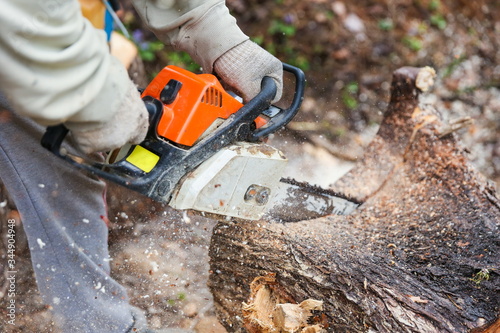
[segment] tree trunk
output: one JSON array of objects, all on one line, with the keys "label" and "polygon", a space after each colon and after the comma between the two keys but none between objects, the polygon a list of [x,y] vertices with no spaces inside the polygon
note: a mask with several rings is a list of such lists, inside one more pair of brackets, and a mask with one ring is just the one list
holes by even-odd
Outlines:
[{"label": "tree trunk", "polygon": [[[427,70],[404,67],[393,74],[391,100],[378,133],[355,168],[334,185],[334,189],[360,199],[364,204],[349,216],[328,216],[314,220],[289,223],[220,221],[214,230],[210,249],[211,269],[209,284],[214,297],[220,322],[231,332],[318,332],[320,327],[329,332],[492,332],[499,328],[498,317],[500,309],[500,240],[499,235],[500,205],[493,188],[468,162],[465,150],[432,106],[418,104],[418,93],[426,88],[419,83]],[[308,299],[323,301],[323,306],[310,310],[300,324],[288,329],[282,323],[287,307]]]}]

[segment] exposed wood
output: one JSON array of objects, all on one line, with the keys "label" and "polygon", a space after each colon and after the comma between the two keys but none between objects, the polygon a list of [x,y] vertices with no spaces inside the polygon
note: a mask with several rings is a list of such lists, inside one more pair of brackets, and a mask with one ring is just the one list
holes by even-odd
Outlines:
[{"label": "exposed wood", "polygon": [[287,303],[291,298],[285,294],[278,288],[274,274],[269,275],[256,278],[251,285],[250,304],[244,304],[242,309],[245,320],[246,328],[249,332],[255,333],[288,332],[306,332],[313,333],[323,331],[321,325],[317,324],[309,324],[314,311],[323,309],[323,302],[310,299],[304,301],[299,304]]},{"label": "exposed wood", "polygon": [[269,290],[276,291],[289,303],[299,304],[308,299],[323,301],[323,310],[316,314],[310,324],[320,325],[329,332],[468,332],[493,332],[500,312],[500,239],[499,234],[500,204],[493,187],[470,165],[465,151],[452,132],[442,135],[450,127],[442,122],[440,113],[431,106],[419,104],[415,82],[422,69],[402,68],[394,73],[391,94],[391,100],[378,133],[355,168],[335,184],[335,189],[362,200],[364,204],[351,216],[329,216],[315,220],[281,224],[265,222],[220,221],[214,230],[210,251],[211,263],[210,286],[221,322],[230,332],[245,332],[252,322],[244,316],[243,304],[250,304],[252,297],[252,283],[256,278],[274,276]]}]

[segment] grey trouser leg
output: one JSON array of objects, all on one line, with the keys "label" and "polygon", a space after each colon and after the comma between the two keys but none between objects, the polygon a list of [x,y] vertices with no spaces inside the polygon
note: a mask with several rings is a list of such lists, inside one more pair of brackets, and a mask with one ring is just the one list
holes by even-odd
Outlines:
[{"label": "grey trouser leg", "polygon": [[10,111],[0,108],[0,177],[13,199],[21,215],[24,229],[27,235],[38,287],[44,301],[52,307],[57,322],[64,333],[74,333],[125,332],[130,331],[135,321],[144,321],[142,315],[128,303],[128,299],[125,289],[109,276],[110,270],[107,241],[106,210],[104,195],[105,186],[103,182],[91,178],[67,164],[42,148],[39,144],[43,129],[26,118],[19,117]]}]

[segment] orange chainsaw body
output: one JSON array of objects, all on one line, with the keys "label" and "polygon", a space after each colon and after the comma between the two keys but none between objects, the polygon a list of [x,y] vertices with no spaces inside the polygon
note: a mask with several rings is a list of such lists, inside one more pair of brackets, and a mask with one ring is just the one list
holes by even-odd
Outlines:
[{"label": "orange chainsaw body", "polygon": [[[216,77],[210,74],[196,74],[175,66],[167,66],[160,72],[142,93],[142,97],[149,96],[161,100],[163,104],[163,112],[158,124],[156,131],[159,136],[181,145],[190,147],[220,119],[226,119],[241,108],[243,104],[226,92]],[[257,129],[266,124],[266,120],[259,116],[255,121]],[[165,90],[169,90],[168,97],[165,99]]]}]

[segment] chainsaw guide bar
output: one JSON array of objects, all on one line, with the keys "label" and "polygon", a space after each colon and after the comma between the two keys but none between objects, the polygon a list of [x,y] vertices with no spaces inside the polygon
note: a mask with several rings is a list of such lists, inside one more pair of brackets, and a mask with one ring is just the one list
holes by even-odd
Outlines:
[{"label": "chainsaw guide bar", "polygon": [[264,218],[267,219],[280,222],[293,222],[312,219],[330,215],[349,215],[363,203],[358,200],[332,190],[322,188],[318,186],[288,178],[281,178],[279,192],[275,197],[271,207]]}]

